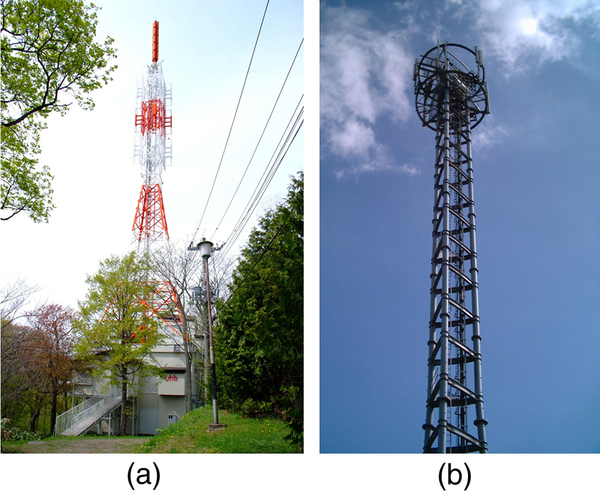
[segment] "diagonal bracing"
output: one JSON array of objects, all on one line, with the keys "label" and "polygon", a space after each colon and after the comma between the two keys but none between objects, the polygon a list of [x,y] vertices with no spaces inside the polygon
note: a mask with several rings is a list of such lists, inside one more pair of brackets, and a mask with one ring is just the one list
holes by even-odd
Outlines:
[{"label": "diagonal bracing", "polygon": [[[478,49],[472,50],[460,45],[446,43],[430,50],[421,59],[416,61],[414,75],[417,112],[423,124],[435,131],[435,162],[430,304],[428,372],[424,452],[452,453],[487,452],[481,376],[481,342],[478,296],[478,274],[471,146],[471,131],[481,120],[488,111],[488,99],[481,53]],[[474,63],[466,64],[461,59],[472,59]]]}]

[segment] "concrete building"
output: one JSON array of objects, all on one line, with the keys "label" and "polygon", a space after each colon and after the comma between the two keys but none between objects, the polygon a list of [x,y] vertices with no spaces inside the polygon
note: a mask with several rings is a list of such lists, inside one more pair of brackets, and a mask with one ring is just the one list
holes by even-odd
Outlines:
[{"label": "concrete building", "polygon": [[[129,410],[126,433],[136,435],[154,435],[159,430],[177,421],[186,414],[186,366],[184,349],[178,323],[171,319],[163,326],[164,332],[167,336],[166,341],[155,348],[152,352],[152,358],[156,364],[164,369],[164,377],[151,377],[135,381],[128,394]],[[56,434],[65,435],[76,435],[85,433],[114,434],[119,431],[121,412],[121,398],[120,387],[108,387],[106,379],[79,373],[75,381],[75,396],[84,398],[83,402],[57,417]],[[196,408],[203,404],[200,394],[203,360],[202,356],[203,336],[196,334],[192,345],[194,352],[194,362],[192,368],[192,407]]]}]

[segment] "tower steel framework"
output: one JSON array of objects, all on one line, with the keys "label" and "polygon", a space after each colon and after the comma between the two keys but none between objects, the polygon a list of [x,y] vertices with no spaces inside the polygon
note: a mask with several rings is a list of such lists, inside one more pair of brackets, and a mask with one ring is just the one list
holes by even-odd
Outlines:
[{"label": "tower steel framework", "polygon": [[[477,47],[473,50],[459,44],[439,44],[415,61],[414,74],[416,109],[423,125],[435,131],[435,156],[432,265],[431,272],[428,371],[424,452],[454,453],[487,452],[486,424],[483,407],[478,290],[478,267],[477,263],[471,132],[489,112],[488,94],[481,51]],[[475,418],[471,427],[468,410],[474,406]]]},{"label": "tower steel framework", "polygon": [[135,124],[139,129],[139,142],[135,145],[134,158],[142,166],[142,176],[144,180],[139,197],[133,227],[134,239],[137,243],[138,251],[142,249],[147,250],[152,243],[160,239],[168,240],[169,236],[162,194],[162,173],[172,156],[171,146],[167,137],[172,126],[172,116],[167,108],[171,103],[171,89],[165,83],[162,71],[162,62],[158,62],[159,32],[159,24],[156,20],[153,25],[152,62],[148,67],[146,79],[142,87],[138,86],[137,97],[138,103],[135,118]]},{"label": "tower steel framework", "polygon": [[[162,68],[162,62],[158,62],[159,52],[159,22],[154,20],[152,40],[152,62],[148,67],[145,81],[137,90],[137,108],[135,116],[135,125],[139,132],[138,141],[134,149],[134,160],[141,165],[143,182],[138,201],[132,229],[138,252],[150,252],[151,248],[160,241],[164,244],[169,240],[169,235],[162,193],[162,172],[172,157],[172,151],[169,139],[172,123],[171,111],[167,107],[171,105],[172,88],[165,83]],[[167,320],[172,316],[182,324],[182,315],[178,306],[177,295],[169,282],[149,280],[154,285],[152,298],[140,299],[148,308],[148,315],[155,315],[166,323],[177,335],[181,334]]]}]

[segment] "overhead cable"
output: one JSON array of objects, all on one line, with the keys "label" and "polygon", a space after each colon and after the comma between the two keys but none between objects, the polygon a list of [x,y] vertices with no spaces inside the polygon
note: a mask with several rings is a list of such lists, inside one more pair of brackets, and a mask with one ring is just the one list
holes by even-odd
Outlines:
[{"label": "overhead cable", "polygon": [[220,160],[207,200],[199,222],[194,232],[192,239],[192,244],[200,228],[200,227],[208,206],[224,157],[227,147],[234,125],[243,94],[251,67],[260,36],[270,0],[267,0],[263,15],[255,42],[249,64],[246,73],[241,91],[234,114],[233,118],[225,144]]},{"label": "overhead cable", "polygon": [[[303,123],[303,108],[301,108],[292,126],[288,131],[291,121],[288,125],[264,172],[256,186],[241,215],[229,236],[225,241],[225,250],[222,255],[223,258],[229,250],[230,250],[251,217],[258,204],[262,198],[297,134]],[[294,112],[293,119],[296,112]]]},{"label": "overhead cable", "polygon": [[293,67],[303,44],[303,39],[302,39],[290,66],[277,97],[260,136],[248,163],[235,190],[231,199],[212,236],[214,236],[218,230],[230,207],[241,185],[252,162],[264,135],[281,96]]},{"label": "overhead cable", "polygon": [[[267,251],[268,251],[281,230],[288,222],[292,215],[291,212],[284,221],[279,227],[267,245],[263,249],[261,253],[251,267],[251,268],[242,279],[239,285],[233,290],[223,304],[226,304],[241,287],[263,257]],[[219,314],[218,310],[215,314],[215,317]]]},{"label": "overhead cable", "polygon": [[303,117],[304,111],[303,106],[297,111],[302,101],[302,96],[272,156],[244,209],[241,215],[225,243],[224,251],[219,255],[224,258],[234,244],[249,220],[271,182],[302,126],[304,121]]}]

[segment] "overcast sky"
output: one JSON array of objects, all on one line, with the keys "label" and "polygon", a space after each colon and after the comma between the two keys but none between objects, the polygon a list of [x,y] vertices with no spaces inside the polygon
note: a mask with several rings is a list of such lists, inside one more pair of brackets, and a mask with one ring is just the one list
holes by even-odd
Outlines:
[{"label": "overcast sky", "polygon": [[600,161],[597,150],[600,121],[600,3],[592,1],[463,1],[321,2],[321,165],[320,169],[321,445],[322,452],[422,452],[425,416],[434,160],[434,132],[421,126],[414,107],[412,72],[414,60],[436,45],[437,39],[482,49],[492,111],[473,132],[473,144],[483,365],[483,392],[489,450],[495,453],[600,452],[600,325],[599,321]]},{"label": "overcast sky", "polygon": [[[42,133],[40,162],[49,166],[54,178],[54,209],[47,224],[34,224],[24,213],[1,224],[2,285],[20,278],[42,289],[35,300],[76,307],[87,291],[86,275],[96,273],[99,262],[114,254],[122,254],[134,248],[131,228],[142,183],[141,167],[133,163],[135,131],[136,89],[145,76],[151,59],[153,21],[158,19],[160,28],[159,60],[162,64],[165,81],[172,86],[172,165],[163,172],[163,197],[171,242],[188,245],[199,224],[223,151],[267,1],[260,0],[229,2],[147,1],[98,0],[98,39],[111,35],[118,52],[113,82],[92,94],[96,109],[84,112],[74,105],[64,117],[54,115],[48,119],[48,129]],[[262,140],[228,213],[224,214],[256,146],[303,37],[303,1],[291,0],[283,2],[270,2],[243,97],[208,207],[195,239],[207,238],[217,243],[227,240],[266,167],[303,93],[303,47],[299,54]],[[230,251],[237,255],[258,215],[287,195],[289,176],[303,169],[303,129],[298,135],[249,224]]]}]

